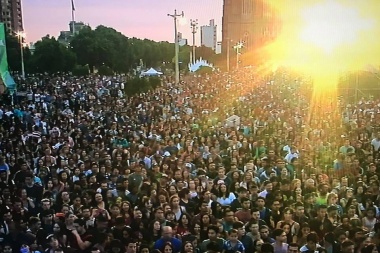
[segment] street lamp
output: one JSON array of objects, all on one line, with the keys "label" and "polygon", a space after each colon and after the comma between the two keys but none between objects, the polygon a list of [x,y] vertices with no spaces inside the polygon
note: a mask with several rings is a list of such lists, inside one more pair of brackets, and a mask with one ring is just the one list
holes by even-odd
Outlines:
[{"label": "street lamp", "polygon": [[193,37],[193,42],[192,49],[193,53],[192,55],[193,63],[197,62],[196,61],[195,50],[196,52],[195,47],[195,34],[197,33],[198,27],[198,20],[191,20],[190,23],[191,21],[191,26]]},{"label": "street lamp", "polygon": [[178,36],[177,25],[177,21],[179,17],[184,17],[184,13],[183,10],[181,14],[177,14],[177,10],[175,10],[174,14],[167,14],[168,16],[173,18],[174,19],[175,45],[175,83],[178,84],[179,84],[179,45]]},{"label": "street lamp", "polygon": [[239,41],[241,42],[239,42],[233,47],[236,51],[237,56],[236,59],[237,60],[236,65],[237,70],[239,67],[239,56],[241,53],[241,49],[242,49],[244,45],[243,42]]},{"label": "street lamp", "polygon": [[22,78],[25,79],[25,75],[24,58],[24,51],[23,53],[24,47],[24,40],[26,37],[26,33],[22,31],[20,31],[16,33],[17,36],[19,40],[20,45],[21,59],[21,66]]}]

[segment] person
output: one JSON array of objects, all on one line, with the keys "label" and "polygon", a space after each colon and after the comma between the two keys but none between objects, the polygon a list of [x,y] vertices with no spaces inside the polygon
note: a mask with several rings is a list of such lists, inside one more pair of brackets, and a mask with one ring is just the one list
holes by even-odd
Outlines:
[{"label": "person", "polygon": [[318,243],[319,241],[318,235],[314,232],[312,232],[308,234],[306,238],[306,244],[304,245],[300,248],[300,252],[304,252],[317,251],[317,249],[321,247]]},{"label": "person", "polygon": [[289,243],[288,248],[288,253],[300,253],[300,248],[298,244],[296,243]]},{"label": "person", "polygon": [[68,237],[68,241],[70,248],[71,248],[77,252],[89,252],[91,248],[91,247],[94,243],[94,238],[91,233],[89,233],[86,229],[85,225],[85,221],[81,219],[75,219],[72,227],[68,228],[69,232]]},{"label": "person", "polygon": [[274,248],[275,247],[271,244],[267,243],[263,243],[261,246],[261,253],[275,253]]},{"label": "person", "polygon": [[245,253],[245,248],[242,242],[238,240],[238,231],[235,229],[233,229],[228,232],[228,240],[225,241],[223,247],[223,252],[226,253],[238,252]]},{"label": "person", "polygon": [[275,229],[272,234],[276,242],[272,243],[274,249],[274,253],[286,253],[288,250],[288,244],[286,243],[287,237],[287,236],[286,232],[282,229]]},{"label": "person", "polygon": [[169,242],[171,243],[173,252],[176,253],[180,252],[182,247],[182,244],[180,240],[174,237],[173,236],[173,231],[171,227],[169,226],[163,226],[162,231],[162,237],[155,242],[154,245],[154,249],[162,250],[165,246],[166,243]]},{"label": "person", "polygon": [[126,253],[136,253],[137,251],[137,244],[135,240],[131,239],[129,240],[125,243],[126,247]]},{"label": "person", "polygon": [[205,252],[207,251],[207,247],[211,242],[215,242],[218,247],[219,251],[222,251],[225,241],[223,238],[220,238],[217,236],[219,229],[218,227],[214,225],[210,225],[207,229],[208,239],[202,241],[199,248],[200,248],[201,252]]},{"label": "person", "polygon": [[355,245],[353,241],[349,240],[346,240],[341,243],[341,252],[344,253],[354,253],[355,251]]}]

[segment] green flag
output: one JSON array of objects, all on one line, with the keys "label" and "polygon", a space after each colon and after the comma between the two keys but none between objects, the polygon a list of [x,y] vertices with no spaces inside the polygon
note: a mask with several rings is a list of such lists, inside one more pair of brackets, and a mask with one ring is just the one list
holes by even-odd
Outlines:
[{"label": "green flag", "polygon": [[5,30],[4,23],[0,23],[0,74],[5,86],[10,92],[12,94],[15,92],[16,88],[16,84],[12,77],[11,76],[8,69],[8,65],[6,47]]}]

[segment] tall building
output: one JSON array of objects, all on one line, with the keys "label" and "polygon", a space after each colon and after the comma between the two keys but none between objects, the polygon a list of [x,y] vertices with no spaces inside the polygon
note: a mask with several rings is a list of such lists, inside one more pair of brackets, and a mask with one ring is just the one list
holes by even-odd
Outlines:
[{"label": "tall building", "polygon": [[223,12],[222,43],[222,48],[223,52],[226,52],[228,46],[235,44],[241,40],[244,44],[244,50],[254,50],[259,48],[263,45],[275,39],[280,27],[274,9],[262,0],[224,0]]},{"label": "tall building", "polygon": [[67,45],[70,43],[75,31],[75,34],[78,34],[83,28],[87,26],[87,25],[82,22],[80,22],[70,21],[69,26],[69,31],[61,31],[59,36],[58,39],[59,42],[65,45]]},{"label": "tall building", "polygon": [[183,38],[183,34],[180,32],[178,32],[178,40],[179,46],[186,46],[188,44],[187,39]]},{"label": "tall building", "polygon": [[23,26],[22,13],[21,0],[1,0],[0,5],[0,22],[4,22],[7,32],[12,33],[16,33],[24,30]]},{"label": "tall building", "polygon": [[215,51],[216,50],[217,42],[217,25],[215,25],[215,21],[212,19],[209,24],[208,26],[201,26],[201,45],[207,47],[211,48]]}]

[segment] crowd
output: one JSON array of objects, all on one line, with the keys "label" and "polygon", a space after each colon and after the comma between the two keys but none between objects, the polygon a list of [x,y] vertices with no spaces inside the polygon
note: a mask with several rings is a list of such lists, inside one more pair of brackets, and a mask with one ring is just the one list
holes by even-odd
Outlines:
[{"label": "crowd", "polygon": [[160,252],[164,253],[195,252],[288,253],[309,252],[347,253],[377,252],[380,245],[379,192],[380,100],[363,99],[352,105],[343,99],[336,101],[340,114],[336,114],[336,107],[322,105],[319,115],[310,109],[312,89],[306,78],[300,78],[289,72],[281,70],[267,76],[255,69],[245,68],[228,74],[219,72],[207,75],[183,76],[180,84],[175,85],[170,77],[163,77],[161,87],[132,97],[125,96],[126,76],[101,77],[95,75],[81,78],[65,75],[28,77],[21,85],[22,96],[15,97],[13,105],[3,98],[0,111],[0,252],[45,252],[49,253],[76,252],[106,253]]}]

